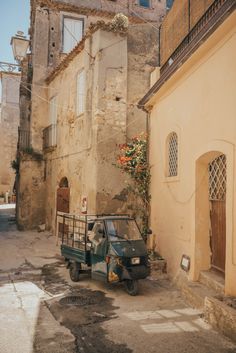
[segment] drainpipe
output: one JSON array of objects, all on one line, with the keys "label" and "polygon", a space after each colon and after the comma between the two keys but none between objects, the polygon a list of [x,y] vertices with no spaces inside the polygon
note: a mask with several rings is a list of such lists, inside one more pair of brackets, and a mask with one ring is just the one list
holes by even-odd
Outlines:
[{"label": "drainpipe", "polygon": [[161,65],[161,24],[158,28],[159,30],[158,34],[159,32],[158,39],[158,64],[160,68]]},{"label": "drainpipe", "polygon": [[[147,163],[149,167],[149,147],[150,141],[149,137],[150,129],[150,111],[143,107],[143,109],[146,113],[146,127],[147,145],[147,149],[146,153]],[[150,206],[148,203],[147,207],[147,211],[148,215],[147,222],[146,227],[147,225],[147,229],[149,229],[150,223]],[[149,188],[148,190],[148,196],[149,194]],[[147,242],[147,239],[146,240]]]},{"label": "drainpipe", "polygon": [[191,0],[188,0],[188,35],[190,33],[191,27],[191,22],[190,24],[191,19],[191,15],[190,11],[191,7]]}]

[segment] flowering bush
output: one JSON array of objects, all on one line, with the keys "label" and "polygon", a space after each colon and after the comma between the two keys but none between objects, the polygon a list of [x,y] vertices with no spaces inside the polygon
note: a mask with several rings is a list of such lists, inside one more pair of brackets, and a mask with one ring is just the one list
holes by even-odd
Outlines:
[{"label": "flowering bush", "polygon": [[150,197],[149,193],[150,175],[150,168],[148,164],[147,157],[147,136],[142,134],[131,139],[131,141],[125,144],[119,145],[120,152],[117,158],[117,166],[124,172],[128,174],[131,178],[133,182],[129,185],[129,189],[140,199],[141,203],[141,209],[140,209],[143,226],[142,232],[144,237],[146,238],[147,232],[149,211],[149,207]]}]

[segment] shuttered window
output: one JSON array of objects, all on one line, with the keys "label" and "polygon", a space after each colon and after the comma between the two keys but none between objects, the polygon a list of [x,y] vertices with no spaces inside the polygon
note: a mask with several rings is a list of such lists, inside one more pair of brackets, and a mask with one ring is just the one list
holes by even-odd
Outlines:
[{"label": "shuttered window", "polygon": [[54,96],[54,97],[50,99],[49,116],[50,124],[56,124],[57,120],[57,96]]},{"label": "shuttered window", "polygon": [[79,72],[77,76],[77,97],[76,108],[77,116],[78,116],[84,113],[85,92],[85,74],[84,70],[83,70]]},{"label": "shuttered window", "polygon": [[50,99],[49,110],[49,116],[50,124],[48,132],[48,142],[49,146],[54,146],[56,145],[57,135],[56,137],[57,131],[57,125],[56,127],[57,121],[57,96],[54,96],[54,97]]},{"label": "shuttered window", "polygon": [[83,34],[83,20],[74,19],[70,18],[64,17],[63,22],[63,52],[65,53],[69,53],[76,45],[78,43],[81,41]]}]

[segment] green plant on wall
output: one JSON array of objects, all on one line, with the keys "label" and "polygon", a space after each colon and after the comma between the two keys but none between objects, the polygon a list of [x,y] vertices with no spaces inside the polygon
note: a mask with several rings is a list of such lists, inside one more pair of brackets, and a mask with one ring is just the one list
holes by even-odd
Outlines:
[{"label": "green plant on wall", "polygon": [[135,194],[138,198],[140,202],[140,206],[139,210],[141,215],[142,223],[142,234],[145,240],[147,236],[149,213],[149,209],[150,197],[149,193],[150,177],[150,169],[147,158],[147,136],[143,134],[132,138],[129,142],[125,144],[119,145],[119,154],[117,157],[117,167],[121,169],[125,173],[129,175],[132,181],[128,186],[130,191]]},{"label": "green plant on wall", "polygon": [[19,172],[19,157],[16,157],[16,159],[12,161],[11,162],[11,166],[14,171],[15,169],[15,173],[18,174]]}]

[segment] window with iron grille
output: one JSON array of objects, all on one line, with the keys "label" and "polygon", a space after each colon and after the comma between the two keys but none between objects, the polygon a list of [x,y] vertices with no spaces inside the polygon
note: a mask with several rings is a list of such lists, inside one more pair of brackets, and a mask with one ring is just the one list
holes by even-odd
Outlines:
[{"label": "window with iron grille", "polygon": [[226,157],[225,155],[221,155],[215,159],[210,163],[208,167],[209,175],[209,199],[212,201],[225,201],[226,197]]},{"label": "window with iron grille", "polygon": [[168,136],[167,145],[167,155],[168,161],[167,176],[169,177],[173,177],[178,175],[178,137],[176,133],[174,132],[173,132]]}]

